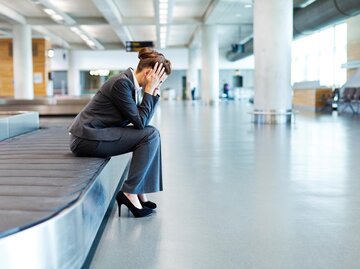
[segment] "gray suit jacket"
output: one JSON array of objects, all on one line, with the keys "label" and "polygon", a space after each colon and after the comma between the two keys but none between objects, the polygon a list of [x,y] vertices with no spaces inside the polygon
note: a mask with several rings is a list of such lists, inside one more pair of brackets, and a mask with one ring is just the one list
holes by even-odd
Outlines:
[{"label": "gray suit jacket", "polygon": [[135,128],[141,129],[147,126],[154,112],[155,106],[160,97],[144,93],[141,104],[137,107],[135,100],[135,87],[130,67],[124,73],[112,78],[105,82],[89,103],[83,109],[76,117],[72,123],[68,128],[69,132],[75,136],[90,140],[114,141],[121,137],[121,128],[131,123],[133,124]]}]

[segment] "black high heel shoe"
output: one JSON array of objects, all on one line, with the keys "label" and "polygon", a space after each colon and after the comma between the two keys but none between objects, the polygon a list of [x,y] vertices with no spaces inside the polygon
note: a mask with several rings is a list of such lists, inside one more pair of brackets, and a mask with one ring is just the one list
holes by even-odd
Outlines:
[{"label": "black high heel shoe", "polygon": [[119,214],[119,218],[121,214],[121,205],[124,204],[131,212],[136,218],[143,217],[144,217],[153,213],[153,210],[150,208],[144,208],[140,209],[134,206],[131,202],[125,195],[123,192],[118,192],[118,194],[116,196],[116,200],[118,204]]},{"label": "black high heel shoe", "polygon": [[156,203],[150,201],[144,202],[139,199],[140,202],[143,207],[146,207],[152,209],[156,209],[157,207]]}]

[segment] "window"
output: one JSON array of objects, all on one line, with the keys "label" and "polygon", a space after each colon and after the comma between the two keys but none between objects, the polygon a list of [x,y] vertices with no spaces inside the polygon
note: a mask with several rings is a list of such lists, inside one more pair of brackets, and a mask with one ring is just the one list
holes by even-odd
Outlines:
[{"label": "window", "polygon": [[336,87],[343,85],[346,81],[346,69],[340,67],[347,61],[347,27],[346,23],[342,23],[301,38],[294,40],[292,44],[292,83],[304,81],[319,81],[321,85],[325,86]]}]

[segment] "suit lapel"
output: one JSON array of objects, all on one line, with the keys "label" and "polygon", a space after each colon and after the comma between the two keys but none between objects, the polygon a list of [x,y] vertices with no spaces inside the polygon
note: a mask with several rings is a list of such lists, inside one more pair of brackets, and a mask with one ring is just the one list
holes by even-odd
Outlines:
[{"label": "suit lapel", "polygon": [[128,68],[125,72],[124,70],[124,75],[132,82],[133,86],[131,90],[132,90],[132,96],[136,104],[137,99],[136,101],[136,93],[134,80],[131,68]]}]

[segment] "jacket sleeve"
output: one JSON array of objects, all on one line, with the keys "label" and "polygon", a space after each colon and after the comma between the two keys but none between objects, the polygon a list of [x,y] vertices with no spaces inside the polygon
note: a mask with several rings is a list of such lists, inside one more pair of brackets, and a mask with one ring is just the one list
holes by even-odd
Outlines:
[{"label": "jacket sleeve", "polygon": [[132,96],[132,90],[133,86],[131,82],[125,79],[119,79],[112,87],[110,91],[110,96],[113,103],[124,117],[130,121],[136,128],[141,129],[147,126],[154,112],[155,106],[160,97],[151,95],[147,93],[144,94],[141,104],[137,106]]}]

